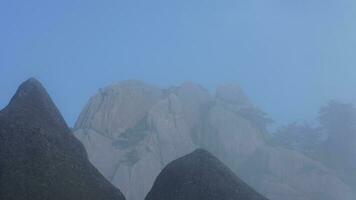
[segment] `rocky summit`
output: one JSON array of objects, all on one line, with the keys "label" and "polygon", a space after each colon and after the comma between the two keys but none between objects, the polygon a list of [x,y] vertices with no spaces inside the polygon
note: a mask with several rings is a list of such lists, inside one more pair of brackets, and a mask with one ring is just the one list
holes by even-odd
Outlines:
[{"label": "rocky summit", "polygon": [[58,110],[45,90],[37,80],[33,79],[29,79],[20,86],[8,105],[0,113],[0,199],[5,200],[28,200],[32,199],[41,200],[77,200],[81,199],[92,200],[123,200],[125,199],[121,192],[108,182],[89,161],[85,150],[82,144],[75,138],[66,124]]},{"label": "rocky summit", "polygon": [[178,86],[163,89],[138,81],[124,81],[102,89],[90,99],[80,115],[74,128],[75,134],[87,149],[90,161],[102,172],[104,176],[122,191],[128,200],[143,200],[151,188],[157,176],[168,163],[199,148],[206,149],[225,164],[243,180],[260,193],[270,199],[277,200],[352,200],[356,199],[354,192],[339,178],[337,174],[320,163],[300,153],[282,148],[271,146],[265,139],[266,134],[265,125],[268,121],[263,112],[255,107],[247,97],[239,86],[227,84],[218,87],[214,94],[196,84],[189,82],[184,83]]},{"label": "rocky summit", "polygon": [[227,167],[221,162],[207,151],[199,149],[192,153],[171,162],[164,168],[157,178],[151,190],[148,194],[145,200],[268,200],[258,193],[239,178]]}]

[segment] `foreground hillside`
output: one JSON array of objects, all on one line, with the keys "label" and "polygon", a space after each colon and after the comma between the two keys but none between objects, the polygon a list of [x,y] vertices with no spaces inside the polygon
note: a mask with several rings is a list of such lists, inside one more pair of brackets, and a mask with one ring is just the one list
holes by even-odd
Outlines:
[{"label": "foreground hillside", "polygon": [[83,145],[73,136],[56,107],[45,90],[39,82],[34,79],[30,79],[21,85],[7,107],[0,112],[0,200],[77,200],[81,199],[90,200],[123,200],[125,199],[119,190],[109,183],[92,165],[89,161]]},{"label": "foreground hillside", "polygon": [[200,199],[209,200],[267,200],[266,198],[256,192],[239,178],[227,167],[216,158],[206,151],[199,148],[192,153],[173,161],[167,165],[159,175],[150,191],[145,199],[146,200],[196,200]]}]

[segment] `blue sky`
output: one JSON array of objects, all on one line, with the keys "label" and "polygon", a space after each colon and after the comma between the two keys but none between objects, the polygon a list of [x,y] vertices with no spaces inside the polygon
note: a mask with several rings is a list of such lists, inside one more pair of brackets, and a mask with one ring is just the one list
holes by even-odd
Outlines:
[{"label": "blue sky", "polygon": [[218,85],[224,83],[235,83],[241,85],[252,101],[268,113],[278,123],[285,123],[297,120],[314,118],[319,107],[330,99],[355,102],[356,98],[356,1],[352,0],[180,0],[173,1],[155,0],[81,0],[63,0],[59,1],[41,0],[22,1],[18,0],[0,0],[0,107],[4,107],[22,81],[32,76],[38,78],[45,86],[62,112],[68,123],[72,125],[88,99],[100,88],[117,81],[128,79],[139,79],[162,87],[177,85],[186,80],[194,81],[212,90]]}]

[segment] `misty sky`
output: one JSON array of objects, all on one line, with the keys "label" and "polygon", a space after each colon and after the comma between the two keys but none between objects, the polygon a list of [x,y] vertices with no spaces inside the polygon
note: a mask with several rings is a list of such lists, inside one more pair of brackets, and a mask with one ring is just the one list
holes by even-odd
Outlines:
[{"label": "misty sky", "polygon": [[72,125],[86,102],[99,88],[120,80],[131,79],[139,79],[162,87],[177,85],[186,80],[191,80],[204,86],[212,91],[218,85],[224,83],[235,83],[240,85],[255,104],[270,114],[275,121],[282,123],[303,119],[311,119],[316,117],[318,108],[330,99],[338,99],[349,102],[356,100],[356,0],[177,0],[173,1],[161,0],[64,0],[57,1],[41,0],[0,0],[0,109],[6,105],[20,83],[31,76],[38,78],[46,87],[63,114],[68,123]]}]

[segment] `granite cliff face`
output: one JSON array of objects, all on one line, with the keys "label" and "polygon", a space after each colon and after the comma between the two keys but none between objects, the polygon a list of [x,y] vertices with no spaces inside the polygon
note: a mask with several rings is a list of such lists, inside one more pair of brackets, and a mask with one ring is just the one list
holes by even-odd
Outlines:
[{"label": "granite cliff face", "polygon": [[214,96],[198,85],[188,82],[176,87],[161,89],[136,81],[126,81],[104,88],[91,98],[81,114],[75,126],[75,135],[82,141],[88,152],[89,158],[92,162],[104,175],[107,179],[120,188],[128,200],[142,200],[151,188],[155,179],[162,169],[170,162],[199,148],[206,149],[222,161],[250,185],[268,198],[278,200],[320,200],[355,199],[353,192],[333,172],[322,165],[296,152],[270,146],[265,142],[263,124],[264,120],[261,113],[249,100],[238,86],[228,85],[218,87]]},{"label": "granite cliff face", "polygon": [[152,188],[145,199],[146,200],[197,200],[199,199],[210,200],[268,200],[258,193],[239,178],[227,167],[221,162],[207,151],[199,149],[185,156],[171,162],[164,168],[157,178]]},{"label": "granite cliff face", "polygon": [[70,200],[84,199],[91,200],[123,200],[125,199],[121,192],[108,182],[89,161],[83,145],[76,139],[67,126],[59,112],[47,93],[40,83],[34,79],[30,79],[21,85],[7,107],[0,111],[0,199],[9,200],[23,200],[27,199],[46,200],[61,200],[65,199]]},{"label": "granite cliff face", "polygon": [[[171,161],[194,150],[196,146],[189,135],[191,130],[190,126],[184,119],[185,112],[183,109],[183,104],[176,94],[155,88],[136,81],[127,81],[115,86],[110,86],[92,98],[81,115],[78,122],[75,127],[75,133],[84,144],[86,146],[90,159],[94,164],[108,179],[122,190],[128,199],[143,199],[152,185],[156,177],[163,167]],[[115,129],[106,128],[107,124],[103,121],[101,125],[96,125],[98,120],[102,120],[100,116],[116,116],[110,119]],[[140,110],[131,114],[131,109]],[[124,119],[127,121],[123,122],[121,120],[115,121],[115,119]],[[129,94],[131,98],[122,97]],[[194,111],[186,109],[186,113]]]}]

